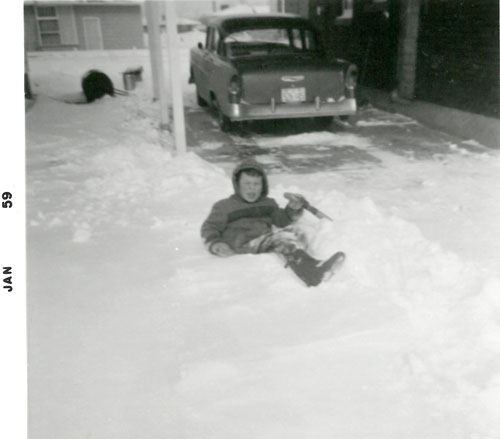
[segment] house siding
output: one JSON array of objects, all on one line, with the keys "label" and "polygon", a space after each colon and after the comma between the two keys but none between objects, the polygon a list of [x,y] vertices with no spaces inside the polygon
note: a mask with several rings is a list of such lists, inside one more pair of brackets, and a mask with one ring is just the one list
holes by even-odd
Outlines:
[{"label": "house siding", "polygon": [[[61,36],[64,36],[64,44],[47,47],[41,47],[38,40],[37,27],[34,5],[24,5],[24,29],[25,47],[27,51],[35,51],[48,50],[52,51],[63,50],[86,50],[85,43],[85,37],[83,29],[83,17],[96,17],[100,19],[104,50],[113,50],[139,48],[144,48],[144,44],[142,24],[142,11],[140,5],[87,5],[75,4],[71,6],[63,6],[55,4],[67,18],[70,13],[69,7],[73,8],[74,22],[67,20],[61,20]],[[75,34],[73,27],[77,30]]]},{"label": "house siding", "polygon": [[491,116],[499,116],[499,26],[498,22],[499,10],[499,0],[424,0],[421,6],[417,57],[416,90],[417,98]]},{"label": "house siding", "polygon": [[24,43],[26,51],[33,51],[40,50],[37,33],[37,27],[35,15],[34,8],[33,6],[24,6]]},{"label": "house siding", "polygon": [[72,47],[77,46],[79,42],[76,30],[74,12],[73,14],[72,6],[58,6],[58,12],[60,19],[59,23],[61,35],[61,39],[65,45],[72,46]]},{"label": "house siding", "polygon": [[83,17],[96,17],[100,19],[103,42],[103,49],[108,50],[112,50],[138,48],[144,48],[142,21],[142,14],[140,6],[116,6],[112,5],[100,6],[93,6],[75,5],[74,8],[78,35],[80,43],[79,48],[86,50],[83,26]]}]

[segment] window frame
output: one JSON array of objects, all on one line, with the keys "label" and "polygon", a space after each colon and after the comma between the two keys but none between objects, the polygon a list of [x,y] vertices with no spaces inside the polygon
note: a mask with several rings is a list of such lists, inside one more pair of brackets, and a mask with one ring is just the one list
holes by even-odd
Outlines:
[{"label": "window frame", "polygon": [[[35,5],[35,17],[37,28],[38,40],[41,47],[56,47],[62,45],[62,37],[60,25],[60,17],[56,6],[43,6]],[[58,30],[56,31],[43,31],[41,28],[40,23],[44,21],[47,22],[52,21],[56,21]],[[54,16],[39,16],[38,8],[50,8],[54,10]],[[44,42],[43,37],[45,35],[56,35],[60,38],[58,43],[48,43]]]},{"label": "window frame", "polygon": [[220,54],[221,38],[221,36],[218,28],[216,27],[209,27],[207,30],[207,35],[205,48],[209,53],[216,54]]},{"label": "window frame", "polygon": [[[225,34],[223,39],[221,38],[222,43],[225,47],[230,38],[240,34],[248,33],[252,39],[250,42],[260,43],[265,44],[267,42],[271,44],[281,44],[290,50],[304,52],[323,52],[323,48],[318,33],[312,28],[305,26],[274,26],[272,27],[260,26],[242,28],[230,33]],[[283,33],[283,38],[274,40],[260,40],[254,36],[253,32],[261,32],[264,31],[278,31]],[[235,42],[240,41],[236,37]],[[243,44],[246,41],[240,40]],[[228,55],[227,54],[224,50],[224,55]]]}]

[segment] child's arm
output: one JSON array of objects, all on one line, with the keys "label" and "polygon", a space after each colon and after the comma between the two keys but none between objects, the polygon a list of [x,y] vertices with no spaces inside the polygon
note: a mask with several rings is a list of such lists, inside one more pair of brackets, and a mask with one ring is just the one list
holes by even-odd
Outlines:
[{"label": "child's arm", "polygon": [[297,220],[302,216],[303,212],[303,206],[296,203],[290,201],[284,209],[279,207],[275,201],[275,211],[272,217],[272,223],[278,227],[285,227],[289,225],[293,222]]},{"label": "child's arm", "polygon": [[220,241],[213,243],[210,247],[210,252],[218,256],[225,257],[231,256],[235,254],[235,253],[227,243]]},{"label": "child's arm", "polygon": [[222,238],[222,234],[227,224],[227,213],[222,202],[218,202],[213,206],[209,215],[202,225],[201,230],[201,235],[205,245],[209,252],[221,256],[228,256],[234,253],[227,243],[224,242]]}]

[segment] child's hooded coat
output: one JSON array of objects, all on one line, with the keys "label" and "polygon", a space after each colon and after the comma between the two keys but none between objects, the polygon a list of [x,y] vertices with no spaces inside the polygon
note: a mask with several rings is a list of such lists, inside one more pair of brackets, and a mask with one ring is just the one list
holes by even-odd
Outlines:
[{"label": "child's hooded coat", "polygon": [[[251,240],[271,231],[272,225],[282,228],[288,225],[301,214],[287,206],[285,209],[280,208],[273,198],[268,197],[268,181],[263,167],[254,160],[248,159],[235,168],[232,175],[233,188],[235,193],[228,198],[219,201],[215,203],[209,215],[202,225],[201,230],[201,235],[210,252],[213,245],[218,242],[225,242],[236,252]],[[240,196],[238,187],[237,176],[239,172],[247,169],[253,169],[261,173],[263,180],[263,187],[261,196],[254,202],[247,202]]]}]

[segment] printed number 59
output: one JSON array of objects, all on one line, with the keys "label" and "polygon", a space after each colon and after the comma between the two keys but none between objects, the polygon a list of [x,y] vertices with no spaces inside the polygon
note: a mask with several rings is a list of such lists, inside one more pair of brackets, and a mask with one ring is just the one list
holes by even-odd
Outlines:
[{"label": "printed number 59", "polygon": [[12,196],[13,195],[9,192],[4,192],[2,195],[2,199],[7,201],[3,201],[2,204],[2,208],[11,208],[13,204],[11,200]]}]

